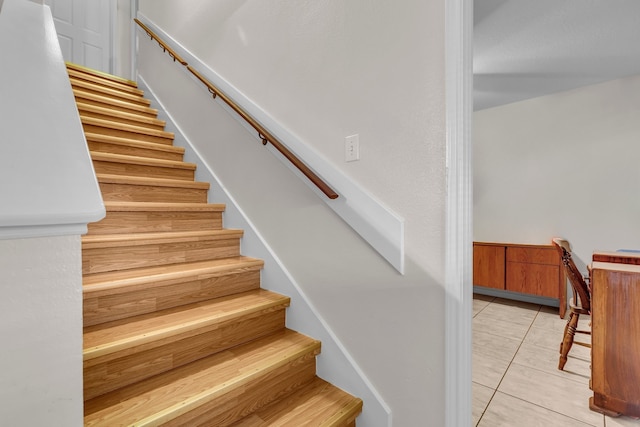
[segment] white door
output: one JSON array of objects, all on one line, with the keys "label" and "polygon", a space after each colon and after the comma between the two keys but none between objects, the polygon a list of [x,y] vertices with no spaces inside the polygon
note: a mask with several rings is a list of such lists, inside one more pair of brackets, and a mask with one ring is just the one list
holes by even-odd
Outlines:
[{"label": "white door", "polygon": [[108,73],[113,73],[112,48],[112,0],[44,0],[51,9],[64,60]]}]

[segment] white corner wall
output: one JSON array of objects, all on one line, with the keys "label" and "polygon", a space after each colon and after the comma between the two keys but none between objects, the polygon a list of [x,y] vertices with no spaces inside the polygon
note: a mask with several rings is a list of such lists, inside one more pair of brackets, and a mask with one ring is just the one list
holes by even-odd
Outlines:
[{"label": "white corner wall", "polygon": [[[390,408],[394,426],[445,425],[444,378],[444,271],[446,190],[444,84],[444,1],[413,0],[401,3],[327,0],[304,5],[278,0],[232,3],[224,2],[155,0],[139,2],[141,12],[295,135],[405,219],[407,261],[405,276],[398,274],[297,177],[240,126],[219,114],[218,107],[198,82],[185,76],[166,54],[161,60],[146,50],[152,48],[162,56],[162,51],[140,38],[139,72],[225,188],[276,256],[355,363]],[[344,164],[344,136],[360,133],[361,161]],[[385,425],[392,420],[359,420],[359,426]],[[266,287],[276,286],[267,264],[264,275]],[[295,299],[288,315],[297,318]],[[216,200],[216,188],[210,197]]]},{"label": "white corner wall", "polygon": [[582,266],[590,263],[593,250],[614,250],[624,248],[640,249],[640,199],[637,195],[640,176],[638,161],[640,154],[640,76],[633,76],[569,91],[480,111],[474,113],[474,241],[487,241],[549,244],[552,237],[563,236],[569,240]]},{"label": "white corner wall", "polygon": [[0,426],[45,426],[58,427],[81,426],[83,421],[82,366],[82,287],[80,247],[80,236],[63,236],[7,240],[0,240],[0,287],[2,294],[0,301],[0,367]]}]

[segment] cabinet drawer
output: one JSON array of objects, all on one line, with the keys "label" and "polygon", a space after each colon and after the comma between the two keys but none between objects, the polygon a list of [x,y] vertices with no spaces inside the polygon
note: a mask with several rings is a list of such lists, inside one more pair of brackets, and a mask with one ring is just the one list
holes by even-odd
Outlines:
[{"label": "cabinet drawer", "polygon": [[491,245],[478,245],[474,244],[473,259],[473,285],[505,290],[505,246]]},{"label": "cabinet drawer", "polygon": [[559,255],[555,248],[521,247],[507,247],[506,252],[506,258],[507,262],[515,262],[552,265],[559,265]]}]

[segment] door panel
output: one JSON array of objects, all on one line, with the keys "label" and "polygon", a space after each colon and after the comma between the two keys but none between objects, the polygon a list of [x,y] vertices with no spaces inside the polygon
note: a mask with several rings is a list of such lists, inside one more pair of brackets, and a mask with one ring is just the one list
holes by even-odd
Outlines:
[{"label": "door panel", "polygon": [[112,28],[111,24],[112,16],[112,0],[45,0],[45,4],[50,5],[64,60],[109,73],[114,72],[111,58],[112,46]]}]

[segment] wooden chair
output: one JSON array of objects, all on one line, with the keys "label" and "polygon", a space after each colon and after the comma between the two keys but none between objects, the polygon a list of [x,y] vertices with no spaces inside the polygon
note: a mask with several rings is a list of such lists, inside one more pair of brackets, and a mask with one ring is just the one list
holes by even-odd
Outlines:
[{"label": "wooden chair", "polygon": [[[570,315],[564,330],[563,340],[560,345],[560,356],[558,369],[562,371],[567,361],[567,356],[574,342],[574,334],[579,333],[591,335],[590,331],[577,330],[578,322],[580,314],[591,315],[591,291],[586,279],[580,272],[572,259],[570,245],[567,240],[560,238],[554,238],[553,243],[560,254],[565,271],[573,290],[573,296],[570,300]],[[575,341],[576,344],[591,348],[591,344]]]}]

